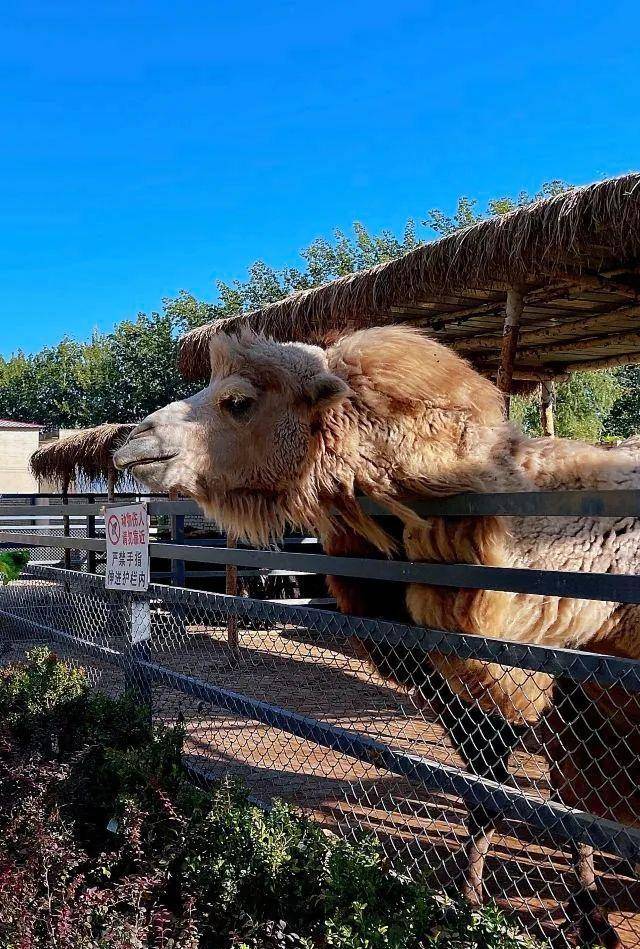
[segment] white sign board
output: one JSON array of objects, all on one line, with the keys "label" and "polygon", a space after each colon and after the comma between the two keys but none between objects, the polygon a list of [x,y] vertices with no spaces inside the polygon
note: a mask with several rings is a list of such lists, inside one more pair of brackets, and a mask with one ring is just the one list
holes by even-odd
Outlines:
[{"label": "white sign board", "polygon": [[106,548],[107,557],[105,579],[105,589],[136,591],[147,591],[149,584],[149,518],[145,503],[116,506],[108,506],[105,510]]}]

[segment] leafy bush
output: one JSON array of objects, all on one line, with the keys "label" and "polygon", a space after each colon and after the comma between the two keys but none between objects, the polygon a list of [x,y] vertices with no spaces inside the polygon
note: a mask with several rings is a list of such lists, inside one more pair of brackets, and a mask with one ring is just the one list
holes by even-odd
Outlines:
[{"label": "leafy bush", "polygon": [[5,584],[13,580],[17,579],[29,559],[29,552],[25,550],[7,551],[0,552],[0,584]]},{"label": "leafy bush", "polygon": [[0,680],[0,710],[5,729],[0,758],[0,949],[58,946],[62,949],[134,949],[141,946],[165,949],[417,949],[429,947],[504,949],[534,945],[530,939],[516,932],[494,906],[477,913],[390,869],[376,840],[370,836],[353,843],[336,838],[311,821],[301,819],[279,801],[269,811],[250,804],[241,788],[226,782],[207,792],[187,781],[182,765],[182,729],[151,727],[146,710],[137,708],[130,698],[112,699],[88,689],[84,676],[45,649],[37,649],[25,663],[8,668]]}]

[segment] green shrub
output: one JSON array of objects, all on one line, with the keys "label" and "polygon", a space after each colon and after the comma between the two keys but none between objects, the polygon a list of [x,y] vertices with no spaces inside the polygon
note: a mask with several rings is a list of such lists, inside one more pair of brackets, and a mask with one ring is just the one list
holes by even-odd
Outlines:
[{"label": "green shrub", "polygon": [[21,664],[9,668],[0,681],[0,710],[6,725],[4,750],[0,757],[0,949],[51,945],[66,949],[130,949],[147,946],[156,949],[375,949],[511,949],[535,944],[517,932],[494,906],[476,912],[394,871],[386,862],[377,840],[369,835],[353,841],[342,840],[297,815],[281,801],[268,810],[253,805],[239,786],[225,782],[206,792],[188,781],[182,766],[183,729],[151,727],[147,710],[138,708],[130,696],[114,700],[89,689],[83,676],[46,649],[37,649]]},{"label": "green shrub", "polygon": [[44,646],[30,652],[28,662],[5,668],[0,679],[0,719],[5,726],[9,725],[22,740],[32,739],[46,725],[50,730],[60,726],[65,719],[74,720],[74,708],[80,699],[88,693],[84,674],[62,663],[55,654]]},{"label": "green shrub", "polygon": [[22,570],[29,560],[29,553],[26,549],[16,551],[4,551],[0,552],[0,584],[5,584],[18,578]]}]

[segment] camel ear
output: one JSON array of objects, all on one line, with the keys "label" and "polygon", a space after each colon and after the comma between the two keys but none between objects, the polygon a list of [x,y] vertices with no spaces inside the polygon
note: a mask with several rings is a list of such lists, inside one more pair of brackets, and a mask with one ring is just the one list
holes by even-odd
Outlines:
[{"label": "camel ear", "polygon": [[351,393],[349,386],[341,378],[329,373],[324,373],[316,376],[306,384],[306,394],[309,404],[317,411],[323,411],[345,400]]}]

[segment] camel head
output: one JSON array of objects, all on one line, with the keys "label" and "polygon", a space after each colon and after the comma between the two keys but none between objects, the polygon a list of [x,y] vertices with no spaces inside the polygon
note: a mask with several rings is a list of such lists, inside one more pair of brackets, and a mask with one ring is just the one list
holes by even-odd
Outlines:
[{"label": "camel head", "polygon": [[[145,418],[132,432],[128,442],[113,456],[117,468],[130,471],[151,489],[190,496],[229,527],[229,507],[249,514],[256,504],[275,507],[299,488],[313,462],[317,441],[317,432],[325,415],[350,395],[347,383],[329,370],[326,353],[318,347],[297,343],[280,344],[245,330],[238,335],[215,334],[210,345],[211,375],[209,386],[191,397],[168,405]],[[227,510],[227,515],[221,518],[220,504]],[[240,524],[240,533],[247,533]]]},{"label": "camel head", "polygon": [[476,487],[486,452],[495,449],[494,441],[477,431],[504,430],[503,402],[496,388],[453,352],[413,328],[392,326],[352,333],[327,350],[299,343],[278,343],[245,329],[236,335],[214,333],[210,347],[211,378],[208,386],[192,397],[163,407],[139,424],[113,460],[152,489],[194,497],[218,523],[258,543],[281,535],[287,523],[317,529],[327,528],[328,510],[339,510],[345,521],[383,549],[387,546],[371,519],[362,515],[354,498],[359,492],[389,503],[402,495],[448,494]]}]

